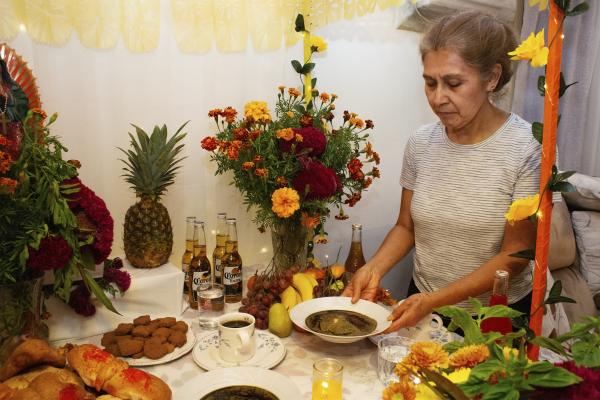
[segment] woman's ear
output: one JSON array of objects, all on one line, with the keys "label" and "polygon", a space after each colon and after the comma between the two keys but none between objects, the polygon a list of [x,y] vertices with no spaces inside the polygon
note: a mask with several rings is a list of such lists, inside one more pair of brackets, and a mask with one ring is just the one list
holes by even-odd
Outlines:
[{"label": "woman's ear", "polygon": [[489,92],[493,92],[497,86],[502,73],[502,66],[498,63],[493,66],[493,67],[489,75],[489,78],[486,89]]}]

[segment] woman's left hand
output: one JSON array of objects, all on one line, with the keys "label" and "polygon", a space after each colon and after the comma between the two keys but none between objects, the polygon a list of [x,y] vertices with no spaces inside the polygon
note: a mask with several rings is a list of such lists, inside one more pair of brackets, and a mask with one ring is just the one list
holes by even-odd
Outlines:
[{"label": "woman's left hand", "polygon": [[427,293],[418,293],[409,297],[393,310],[388,319],[393,321],[390,327],[386,329],[384,333],[389,333],[405,327],[409,327],[417,325],[421,320],[431,313],[433,309],[431,299],[431,295]]}]

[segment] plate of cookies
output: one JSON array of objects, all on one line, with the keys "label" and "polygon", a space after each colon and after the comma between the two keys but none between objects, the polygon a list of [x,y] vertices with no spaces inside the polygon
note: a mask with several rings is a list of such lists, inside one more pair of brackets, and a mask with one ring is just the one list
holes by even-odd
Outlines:
[{"label": "plate of cookies", "polygon": [[112,331],[104,333],[101,337],[100,343],[106,351],[125,360],[132,366],[148,366],[166,363],[185,355],[193,349],[195,341],[195,336],[186,322],[172,317],[165,317],[152,319],[148,314],[136,318],[130,323],[121,323]]}]

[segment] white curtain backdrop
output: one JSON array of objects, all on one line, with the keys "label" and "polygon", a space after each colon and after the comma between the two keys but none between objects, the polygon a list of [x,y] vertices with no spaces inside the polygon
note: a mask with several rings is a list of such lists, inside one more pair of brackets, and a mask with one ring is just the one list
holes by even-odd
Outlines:
[{"label": "white curtain backdrop", "polygon": [[[242,203],[240,193],[229,184],[229,176],[214,177],[215,165],[209,162],[209,154],[200,148],[200,139],[214,132],[213,121],[206,116],[209,109],[230,106],[240,109],[249,100],[266,100],[273,110],[278,85],[297,86],[300,82],[290,66],[290,59],[301,59],[301,46],[265,53],[256,53],[250,47],[243,53],[182,54],[178,50],[169,26],[168,13],[162,13],[160,45],[156,51],[146,54],[132,54],[122,46],[106,51],[86,49],[75,37],[59,48],[32,43],[27,36],[21,35],[9,42],[29,63],[37,77],[45,111],[60,113],[52,131],[61,137],[69,150],[66,157],[82,161],[81,179],[105,200],[115,220],[114,256],[123,254],[122,225],[126,209],[135,202],[134,195],[122,178],[119,147],[127,147],[131,122],[146,129],[165,123],[172,132],[188,119],[184,166],[164,199],[173,221],[175,243],[171,261],[178,265],[184,246],[185,216],[195,215],[206,220],[209,249],[214,247],[214,237],[210,233],[215,226],[217,212],[223,211],[238,218],[241,257],[247,265],[270,260],[270,233],[259,233]],[[317,253],[323,261],[327,254],[331,263],[341,245],[340,262],[346,258],[351,236],[351,223],[363,223],[364,249],[367,257],[372,256],[398,215],[400,194],[399,177],[405,141],[419,125],[433,120],[422,90],[421,65],[418,53],[419,34],[398,30],[394,9],[350,21],[342,21],[315,32],[328,40],[329,48],[325,56],[318,56],[315,72],[319,90],[339,95],[338,116],[347,109],[376,122],[371,140],[382,159],[382,179],[376,181],[355,208],[349,209],[350,219],[342,222],[331,219],[327,225],[331,243],[317,248]],[[402,263],[409,268],[398,269],[387,277],[386,284],[398,296],[404,292],[410,278],[411,261]]]},{"label": "white curtain backdrop", "polygon": [[[578,82],[577,84],[569,88],[560,100],[560,109],[561,117],[557,138],[559,157],[559,168],[563,170],[574,170],[587,175],[600,176],[600,112],[600,26],[600,2],[591,0],[589,11],[579,16],[567,17],[564,28],[563,58],[562,69],[567,84]],[[516,77],[513,110],[529,121],[543,121],[543,100],[537,90],[537,78],[545,73],[542,68],[534,69],[521,61]],[[521,38],[525,38],[532,32],[537,32],[544,27],[547,36],[547,12],[538,12],[538,8],[525,5]]]}]

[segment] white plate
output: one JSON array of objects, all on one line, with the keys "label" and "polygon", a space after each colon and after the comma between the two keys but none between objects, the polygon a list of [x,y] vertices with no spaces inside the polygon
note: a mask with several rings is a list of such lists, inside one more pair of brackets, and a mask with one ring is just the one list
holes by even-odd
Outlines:
[{"label": "white plate", "polygon": [[218,389],[236,385],[243,385],[256,386],[272,393],[281,400],[301,400],[302,396],[299,390],[292,380],[282,374],[269,370],[253,367],[232,367],[219,369],[200,374],[187,381],[184,385],[174,390],[173,399],[199,400],[204,396]]},{"label": "white plate", "polygon": [[[357,303],[351,304],[351,297],[322,297],[300,303],[290,310],[290,317],[297,326],[310,332],[324,340],[335,343],[351,343],[382,332],[390,326],[391,322],[387,320],[390,313],[387,309],[375,303],[360,299]],[[356,312],[367,316],[373,319],[377,322],[377,326],[373,332],[367,335],[351,336],[340,336],[324,334],[310,330],[306,325],[305,321],[308,316],[314,313],[328,310],[343,310]]]},{"label": "white plate", "polygon": [[221,359],[219,355],[219,335],[217,330],[198,337],[197,342],[193,350],[193,359],[202,369],[209,370],[238,366],[251,367],[258,367],[266,369],[270,369],[280,363],[285,356],[286,352],[285,347],[279,338],[267,331],[263,331],[255,330],[256,336],[256,350],[255,354],[251,359],[237,364],[228,362]]}]

